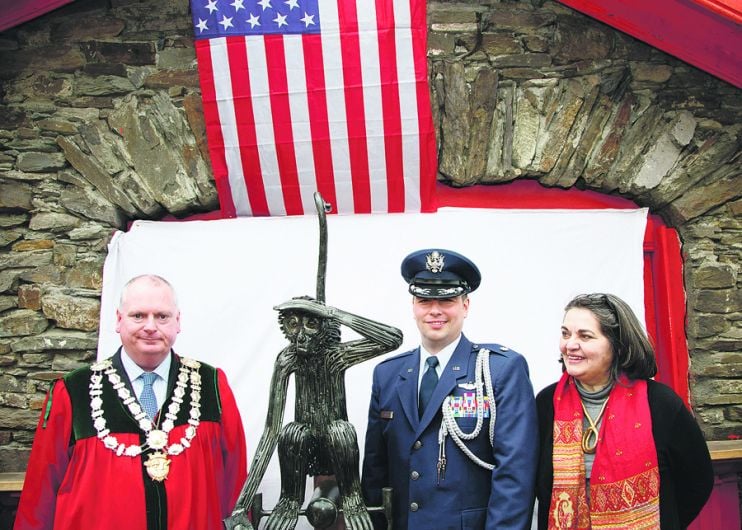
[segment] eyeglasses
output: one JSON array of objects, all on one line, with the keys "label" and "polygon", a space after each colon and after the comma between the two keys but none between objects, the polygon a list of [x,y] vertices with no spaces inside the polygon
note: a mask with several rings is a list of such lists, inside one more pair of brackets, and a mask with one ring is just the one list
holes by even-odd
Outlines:
[{"label": "eyeglasses", "polygon": [[596,303],[602,303],[607,304],[609,303],[609,299],[607,295],[602,293],[591,293],[589,294],[582,294],[577,296],[573,299],[575,303],[576,302],[586,301]]}]

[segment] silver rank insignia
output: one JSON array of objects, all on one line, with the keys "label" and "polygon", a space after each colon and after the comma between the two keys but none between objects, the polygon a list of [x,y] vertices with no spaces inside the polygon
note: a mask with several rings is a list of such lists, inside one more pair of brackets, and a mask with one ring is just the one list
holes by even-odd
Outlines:
[{"label": "silver rank insignia", "polygon": [[426,256],[426,267],[430,272],[435,273],[439,273],[443,271],[444,265],[444,255],[438,251],[434,251]]}]

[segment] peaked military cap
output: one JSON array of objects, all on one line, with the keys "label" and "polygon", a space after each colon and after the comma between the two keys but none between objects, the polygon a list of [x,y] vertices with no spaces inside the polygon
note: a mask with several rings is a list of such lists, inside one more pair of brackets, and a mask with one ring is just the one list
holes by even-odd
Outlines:
[{"label": "peaked military cap", "polygon": [[449,298],[475,291],[481,282],[481,275],[479,270],[473,262],[464,256],[453,251],[442,249],[422,249],[414,252],[405,257],[401,266],[401,274],[409,286],[408,290],[411,294],[420,298]]}]

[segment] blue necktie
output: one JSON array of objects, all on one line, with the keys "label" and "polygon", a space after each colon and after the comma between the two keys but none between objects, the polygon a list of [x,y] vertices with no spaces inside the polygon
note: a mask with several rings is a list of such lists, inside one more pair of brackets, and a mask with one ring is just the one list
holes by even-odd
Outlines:
[{"label": "blue necktie", "polygon": [[158,376],[156,373],[150,372],[143,372],[140,376],[144,384],[139,400],[142,407],[149,417],[149,418],[153,420],[158,411],[157,401],[153,389],[153,383]]},{"label": "blue necktie", "polygon": [[436,367],[439,363],[438,358],[432,354],[426,359],[427,369],[424,373],[420,383],[419,400],[419,415],[421,419],[439,379],[437,374]]}]

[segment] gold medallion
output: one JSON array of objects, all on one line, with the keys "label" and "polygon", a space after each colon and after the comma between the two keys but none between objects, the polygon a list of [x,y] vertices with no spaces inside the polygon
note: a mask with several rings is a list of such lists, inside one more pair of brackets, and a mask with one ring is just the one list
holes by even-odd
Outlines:
[{"label": "gold medallion", "polygon": [[168,477],[170,461],[165,453],[160,451],[150,453],[147,460],[144,464],[147,469],[148,474],[152,480],[160,482]]}]

